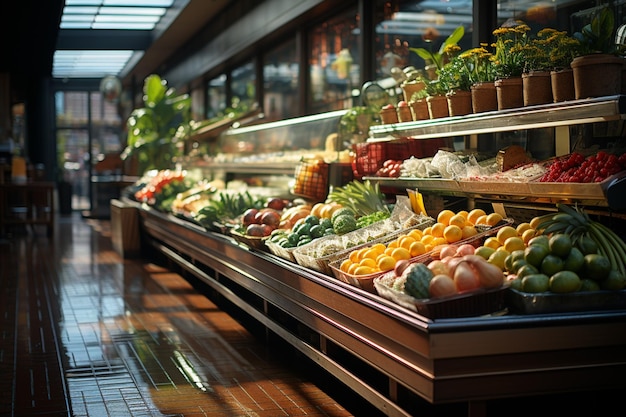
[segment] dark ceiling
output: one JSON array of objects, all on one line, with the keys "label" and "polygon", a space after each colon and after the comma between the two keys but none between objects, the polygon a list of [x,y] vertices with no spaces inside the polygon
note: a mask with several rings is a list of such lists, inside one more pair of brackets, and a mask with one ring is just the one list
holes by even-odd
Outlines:
[{"label": "dark ceiling", "polygon": [[19,96],[28,88],[29,80],[35,79],[42,75],[50,75],[52,70],[52,61],[59,29],[60,18],[65,0],[12,0],[3,3],[3,22],[0,26],[0,72],[9,72],[13,93]]}]

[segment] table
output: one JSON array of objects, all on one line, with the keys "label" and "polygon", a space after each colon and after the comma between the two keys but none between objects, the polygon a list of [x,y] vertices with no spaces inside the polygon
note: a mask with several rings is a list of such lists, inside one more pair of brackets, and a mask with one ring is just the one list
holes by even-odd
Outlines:
[{"label": "table", "polygon": [[0,184],[0,235],[6,235],[6,230],[8,225],[45,225],[47,229],[47,236],[50,237],[54,234],[54,196],[55,184],[52,182],[27,182],[25,183],[4,183]]}]

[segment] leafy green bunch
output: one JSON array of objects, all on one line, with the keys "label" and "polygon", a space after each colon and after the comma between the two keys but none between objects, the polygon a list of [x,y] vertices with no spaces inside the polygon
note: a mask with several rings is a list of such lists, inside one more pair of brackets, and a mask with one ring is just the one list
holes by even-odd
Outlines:
[{"label": "leafy green bunch", "polygon": [[615,27],[615,17],[611,8],[607,6],[596,12],[591,21],[580,30],[572,35],[582,43],[582,55],[594,53],[618,54],[618,49],[613,34]]},{"label": "leafy green bunch", "polygon": [[531,27],[520,21],[516,21],[514,25],[499,27],[492,32],[496,39],[493,45],[495,52],[494,51],[493,62],[497,78],[505,78],[517,76],[521,76],[522,72],[524,71],[526,58],[526,50],[529,40],[528,33]]},{"label": "leafy green bunch", "polygon": [[[437,51],[433,51],[431,47],[430,49],[424,48],[409,48],[409,50],[415,53],[425,61],[427,65],[435,65],[437,70],[440,70],[443,66],[447,57],[447,53],[450,51],[449,47],[453,45],[457,45],[464,35],[464,26],[459,26],[444,40]],[[432,41],[427,39],[429,46],[432,46]]]}]

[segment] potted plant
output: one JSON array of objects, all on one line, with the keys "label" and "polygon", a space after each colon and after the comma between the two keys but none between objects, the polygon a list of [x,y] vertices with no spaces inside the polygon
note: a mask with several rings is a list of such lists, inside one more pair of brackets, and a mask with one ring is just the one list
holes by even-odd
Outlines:
[{"label": "potted plant", "polygon": [[624,64],[624,59],[618,56],[619,51],[614,39],[615,19],[612,9],[606,5],[595,12],[590,22],[574,35],[580,42],[582,47],[582,54],[572,60],[571,66],[573,71],[575,90],[575,98],[580,99],[620,94],[621,88],[622,69]]},{"label": "potted plant", "polygon": [[459,59],[464,65],[468,72],[471,85],[470,89],[472,97],[472,108],[474,113],[486,112],[487,111],[497,110],[497,99],[495,85],[495,78],[496,76],[493,63],[493,54],[487,50],[487,44],[481,44],[481,46],[464,52],[459,55]]},{"label": "potted plant", "polygon": [[572,36],[568,35],[566,31],[560,31],[550,28],[544,28],[538,32],[538,36],[545,40],[545,45],[548,55],[549,63],[547,67],[550,71],[551,87],[554,102],[558,102],[567,100],[571,100],[575,98],[573,75],[573,71],[571,67],[571,63],[575,57],[581,55],[582,50],[582,46],[579,40]]},{"label": "potted plant", "polygon": [[495,42],[493,45],[495,51],[493,59],[494,63],[494,69],[496,73],[496,85],[498,104],[498,110],[521,107],[523,103],[522,81],[521,76],[524,71],[525,63],[525,48],[528,42],[528,31],[530,31],[530,27],[521,21],[514,21],[494,30]]},{"label": "potted plant", "polygon": [[438,80],[445,86],[449,112],[449,116],[457,116],[472,113],[471,92],[471,88],[472,82],[471,77],[471,73],[466,61],[460,55],[456,55],[438,71]]},{"label": "potted plant", "polygon": [[523,46],[524,64],[524,69],[522,75],[523,104],[525,106],[549,103],[553,101],[553,97],[551,84],[550,71],[552,64],[550,60],[550,36],[553,30],[549,29],[542,29],[533,37],[529,37],[527,43]]},{"label": "potted plant", "polygon": [[464,26],[459,26],[444,40],[437,51],[432,51],[432,39],[428,38],[424,38],[431,48],[409,48],[409,50],[415,53],[425,61],[427,71],[429,68],[433,70],[428,73],[430,74],[429,79],[432,80],[436,78],[436,71],[441,69],[445,63],[449,49],[452,46],[457,45],[464,35]]},{"label": "potted plant", "polygon": [[157,75],[153,74],[144,79],[143,96],[144,107],[133,110],[127,121],[127,146],[120,157],[124,160],[132,156],[137,156],[139,173],[152,169],[165,169],[172,168],[176,157],[182,156],[185,140],[193,129],[194,123],[191,119],[191,98],[188,94],[177,95],[175,89],[167,87],[167,82]]}]

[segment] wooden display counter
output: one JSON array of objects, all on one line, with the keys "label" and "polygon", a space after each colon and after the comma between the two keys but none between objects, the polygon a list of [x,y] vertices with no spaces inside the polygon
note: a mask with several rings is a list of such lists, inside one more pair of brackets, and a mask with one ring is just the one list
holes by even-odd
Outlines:
[{"label": "wooden display counter", "polygon": [[190,222],[141,206],[139,210],[142,233],[151,244],[187,271],[205,281],[211,288],[246,312],[387,415],[392,416],[416,415],[415,397],[419,397],[433,405],[467,402],[470,415],[483,415],[488,400],[556,393],[626,388],[626,311],[620,310],[570,314],[518,315],[506,314],[458,319],[431,320],[379,297],[325,275],[298,266],[266,252],[251,249],[226,236],[206,231]]},{"label": "wooden display counter", "polygon": [[0,183],[0,235],[5,235],[7,226],[10,225],[43,225],[47,227],[47,236],[52,236],[54,231],[54,196],[55,184],[51,182],[28,182],[24,183]]}]

